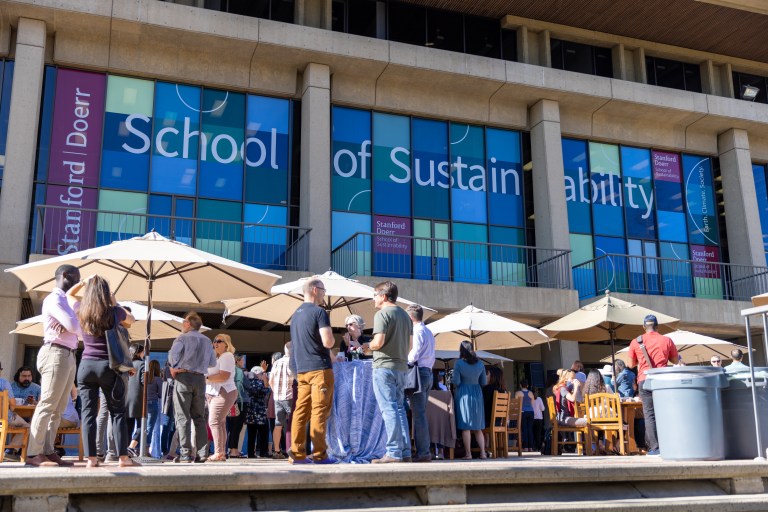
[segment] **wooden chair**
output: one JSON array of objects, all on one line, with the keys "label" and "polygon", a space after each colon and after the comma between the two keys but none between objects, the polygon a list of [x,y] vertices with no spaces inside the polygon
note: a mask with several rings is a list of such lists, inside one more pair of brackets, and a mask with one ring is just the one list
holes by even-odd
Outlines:
[{"label": "wooden chair", "polygon": [[[29,434],[29,427],[11,427],[8,420],[10,407],[9,393],[7,390],[0,392],[0,463],[3,461],[6,448],[21,448],[20,461],[26,462],[27,447]],[[6,443],[7,437],[16,434],[22,434],[23,438],[20,445],[15,443],[10,444]]]},{"label": "wooden chair", "polygon": [[[557,420],[557,416],[554,399],[553,397],[547,397],[547,402],[552,430],[551,455],[559,455],[559,446],[570,445],[576,445],[578,455],[583,454],[586,447],[587,427],[572,427],[560,425]],[[561,440],[560,433],[571,433],[575,434],[575,441]],[[578,417],[578,408],[576,410]]]},{"label": "wooden chair", "polygon": [[[55,445],[55,448],[61,448],[65,449],[70,448],[78,448],[78,461],[84,461],[84,455],[82,435],[81,427],[79,424],[77,427],[59,428],[57,432],[57,437],[60,436],[61,441]],[[77,444],[64,444],[65,435],[77,435]]]},{"label": "wooden chair", "polygon": [[489,437],[491,457],[496,458],[506,458],[508,455],[507,436],[508,430],[507,425],[510,400],[510,394],[507,392],[502,392],[494,391],[493,402],[493,408],[491,416],[491,424],[485,429],[484,434]]},{"label": "wooden chair", "polygon": [[507,450],[517,451],[518,456],[522,456],[521,430],[522,406],[522,398],[511,398],[509,401],[508,417],[507,438],[514,434],[515,436],[516,450],[515,449],[515,444],[509,445]]},{"label": "wooden chair", "polygon": [[[625,426],[623,422],[620,398],[619,394],[605,393],[598,393],[590,395],[584,395],[587,421],[588,442],[591,448],[592,441],[597,438],[597,432],[603,432],[607,442],[609,433],[616,432],[615,436],[611,436],[612,440],[617,436],[619,440],[619,451],[623,456],[627,453],[625,445],[626,439],[624,432]],[[615,447],[615,442],[611,445]]]}]

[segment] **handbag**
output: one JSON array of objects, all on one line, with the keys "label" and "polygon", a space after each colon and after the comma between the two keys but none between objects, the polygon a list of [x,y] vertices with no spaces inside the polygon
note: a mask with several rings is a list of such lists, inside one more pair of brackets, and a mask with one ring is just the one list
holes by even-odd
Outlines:
[{"label": "handbag", "polygon": [[405,382],[404,391],[409,394],[414,394],[422,392],[421,384],[419,374],[419,368],[417,363],[409,364],[406,373],[406,377]]},{"label": "handbag", "polygon": [[237,402],[237,400],[230,409],[229,414],[228,412],[228,417],[236,417],[240,415],[240,408]]},{"label": "handbag", "polygon": [[109,361],[109,365],[111,369],[120,373],[127,372],[134,368],[130,354],[130,337],[127,329],[120,324],[117,313],[117,308],[114,308],[114,326],[104,333],[106,339]]}]

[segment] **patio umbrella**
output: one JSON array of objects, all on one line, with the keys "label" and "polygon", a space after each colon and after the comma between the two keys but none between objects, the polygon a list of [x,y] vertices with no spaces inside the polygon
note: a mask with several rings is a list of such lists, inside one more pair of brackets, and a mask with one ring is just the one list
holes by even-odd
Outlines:
[{"label": "patio umbrella", "polygon": [[529,347],[549,341],[548,336],[538,329],[470,305],[459,311],[448,315],[428,325],[429,329],[436,335],[436,349],[441,350],[455,350],[459,341],[470,339],[475,350],[487,350]]},{"label": "patio umbrella", "polygon": [[[49,292],[55,283],[54,272],[60,265],[69,264],[79,268],[82,276],[97,274],[106,279],[115,295],[125,300],[146,300],[149,310],[146,323],[145,354],[145,368],[148,373],[151,346],[152,312],[153,300],[166,302],[209,303],[232,297],[264,296],[280,276],[251,267],[189,246],[166,238],[153,231],[146,235],[112,243],[107,245],[6,269],[18,277],[30,291]],[[141,456],[146,457],[146,441],[145,436],[147,377],[145,373],[144,400],[141,433]]]},{"label": "patio umbrella", "polygon": [[648,315],[655,315],[659,323],[658,331],[663,334],[673,331],[679,321],[675,318],[611,296],[607,290],[604,297],[577,310],[543,327],[542,330],[551,336],[557,338],[564,335],[571,339],[587,342],[611,340],[612,366],[615,362],[615,339],[621,339],[630,340],[644,332],[643,327],[644,318]]},{"label": "patio umbrella", "polygon": [[[475,352],[478,358],[489,362],[498,362],[503,364],[505,362],[511,362],[514,360],[489,352],[480,350]],[[435,358],[446,363],[450,360],[457,359],[461,356],[460,355],[458,350],[435,350]]]},{"label": "patio umbrella", "polygon": [[[683,361],[687,363],[696,362],[700,363],[709,362],[710,357],[715,353],[722,358],[730,359],[730,351],[737,348],[747,352],[747,347],[742,346],[723,340],[687,331],[678,330],[667,334],[675,344],[680,355]],[[629,350],[628,346],[616,352],[615,357],[623,359],[626,363]],[[610,356],[601,359],[602,362],[610,362],[614,359]]]},{"label": "patio umbrella", "polygon": [[[322,280],[326,289],[324,301],[321,305],[329,314],[332,327],[345,327],[344,322],[347,316],[354,314],[360,315],[364,320],[367,327],[372,327],[373,319],[376,312],[373,301],[374,288],[352,279],[346,278],[332,271],[327,271],[321,275],[301,278],[297,280],[275,286],[271,290],[272,295],[268,297],[252,297],[241,299],[224,300],[225,308],[224,318],[232,315],[260,319],[287,325],[296,309],[303,301],[303,285],[311,279],[318,278]],[[399,297],[396,304],[405,309],[414,302]],[[425,319],[434,314],[435,310],[423,306]]]},{"label": "patio umbrella", "polygon": [[[160,310],[152,309],[151,316],[153,324],[152,335],[154,339],[173,339],[181,333],[183,319]],[[123,301],[119,304],[124,307],[129,307],[136,320],[128,330],[131,340],[142,340],[146,338],[148,307],[135,302]],[[18,321],[16,329],[12,330],[9,334],[20,334],[40,337],[44,336],[43,316],[39,315],[24,320]],[[200,331],[209,331],[209,327],[202,327]]]},{"label": "patio umbrella", "polygon": [[752,297],[751,299],[753,306],[763,306],[768,305],[768,293],[764,293],[764,294],[757,295]]}]

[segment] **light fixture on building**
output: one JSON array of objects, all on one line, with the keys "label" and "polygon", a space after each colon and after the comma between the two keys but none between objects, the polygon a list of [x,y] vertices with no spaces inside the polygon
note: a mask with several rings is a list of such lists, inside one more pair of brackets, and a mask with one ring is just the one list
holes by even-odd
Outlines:
[{"label": "light fixture on building", "polygon": [[743,85],[741,89],[741,99],[749,101],[754,101],[761,90],[757,87],[749,85]]}]

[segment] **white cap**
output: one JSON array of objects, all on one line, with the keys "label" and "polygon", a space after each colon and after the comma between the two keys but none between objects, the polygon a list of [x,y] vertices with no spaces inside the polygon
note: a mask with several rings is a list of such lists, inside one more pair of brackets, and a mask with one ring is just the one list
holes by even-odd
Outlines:
[{"label": "white cap", "polygon": [[611,365],[610,364],[606,364],[603,368],[598,371],[604,376],[612,376],[613,374],[613,369]]}]

